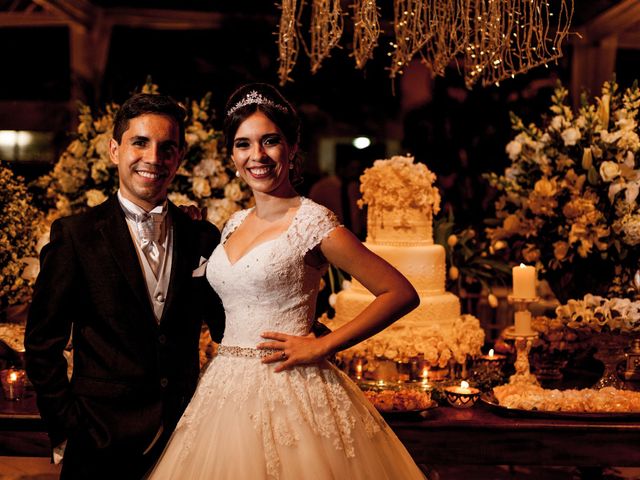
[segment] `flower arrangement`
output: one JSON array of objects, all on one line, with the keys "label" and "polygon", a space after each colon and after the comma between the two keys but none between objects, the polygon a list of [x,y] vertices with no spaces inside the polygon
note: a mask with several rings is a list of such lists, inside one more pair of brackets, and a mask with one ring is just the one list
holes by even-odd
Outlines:
[{"label": "flower arrangement", "polygon": [[451,211],[448,216],[437,219],[434,223],[434,242],[443,246],[447,257],[448,268],[446,290],[462,295],[466,292],[483,292],[487,294],[489,304],[495,308],[498,304],[497,298],[492,292],[493,287],[497,285],[508,285],[511,281],[511,267],[500,255],[506,247],[505,242],[499,241],[492,245],[472,227],[457,229],[452,215]]},{"label": "flower arrangement", "polygon": [[578,330],[588,329],[598,333],[605,333],[636,334],[640,333],[640,301],[633,301],[627,298],[613,298],[609,299],[598,296],[587,294],[581,300],[572,299],[566,304],[556,308],[557,319],[571,329]]},{"label": "flower arrangement", "polygon": [[531,263],[536,262],[538,269],[550,282],[561,301],[591,293],[636,296],[638,291],[633,282],[640,258],[640,212],[637,199],[640,187],[639,139],[637,117],[640,106],[640,91],[637,84],[620,93],[616,82],[606,82],[602,88],[602,95],[589,105],[584,95],[582,106],[576,115],[566,103],[569,92],[559,84],[552,97],[551,116],[542,128],[532,124],[526,127],[517,116],[512,115],[512,127],[518,134],[505,148],[512,162],[502,175],[489,174],[490,183],[500,191],[496,204],[496,219],[486,233],[493,242],[508,240],[513,258]]},{"label": "flower arrangement", "polygon": [[[468,357],[479,355],[484,342],[485,334],[479,323],[478,319],[470,315],[464,315],[454,320],[451,328],[443,328],[439,325],[429,325],[421,324],[419,334],[412,328],[397,324],[393,324],[387,328],[390,334],[381,336],[374,336],[336,355],[346,364],[349,364],[352,358],[357,356],[366,358],[371,365],[375,366],[375,359],[383,357],[392,360],[399,360],[403,357],[413,357],[422,354],[426,362],[433,368],[445,368],[452,362],[459,364],[464,364]],[[332,321],[325,315],[318,320],[332,328]]]},{"label": "flower arrangement", "polygon": [[1,214],[0,221],[0,310],[4,306],[23,303],[31,296],[35,275],[30,274],[37,261],[36,243],[33,239],[38,237],[39,233],[38,225],[41,219],[41,214],[32,204],[32,198],[21,178],[15,176],[9,168],[0,163],[0,208]]},{"label": "flower arrangement", "polygon": [[[185,158],[170,189],[169,199],[178,205],[195,205],[208,208],[208,220],[221,228],[232,213],[248,205],[251,198],[250,191],[242,181],[234,176],[232,162],[227,156],[221,139],[221,133],[212,127],[214,117],[211,105],[211,95],[207,94],[199,101],[190,101],[185,132],[187,147]],[[47,215],[49,221],[61,216],[73,214],[99,204],[118,189],[116,166],[109,159],[108,146],[118,105],[111,103],[106,106],[104,113],[95,115],[87,105],[81,105],[79,112],[79,124],[73,140],[60,157],[52,172],[37,180],[36,187],[43,189],[52,208]],[[158,87],[148,81],[141,90],[142,93],[158,94]]]}]

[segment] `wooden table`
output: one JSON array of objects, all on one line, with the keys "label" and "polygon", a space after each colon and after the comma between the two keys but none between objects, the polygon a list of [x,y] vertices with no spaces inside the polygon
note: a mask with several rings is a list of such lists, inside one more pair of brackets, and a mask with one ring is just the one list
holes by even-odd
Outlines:
[{"label": "wooden table", "polygon": [[615,466],[640,466],[640,421],[624,419],[606,421],[586,418],[577,420],[569,419],[515,417],[496,413],[482,403],[468,409],[456,409],[449,407],[438,407],[428,411],[423,419],[414,420],[388,419],[390,425],[411,453],[417,463],[447,465],[463,464],[476,465],[544,465],[590,467]]},{"label": "wooden table", "polygon": [[27,390],[25,397],[18,401],[6,401],[0,394],[0,456],[41,456],[46,457],[50,456],[50,449],[48,436],[44,432],[44,425],[38,413],[34,394],[31,390]]},{"label": "wooden table", "polygon": [[[547,465],[589,467],[616,466],[640,466],[640,421],[622,420],[605,421],[586,418],[577,420],[516,417],[501,415],[481,403],[469,409],[455,409],[451,407],[437,407],[411,419],[387,417],[388,422],[418,463],[429,465]],[[0,455],[49,456],[49,443],[38,414],[33,393],[28,391],[27,396],[19,402],[10,402],[0,398]]]}]

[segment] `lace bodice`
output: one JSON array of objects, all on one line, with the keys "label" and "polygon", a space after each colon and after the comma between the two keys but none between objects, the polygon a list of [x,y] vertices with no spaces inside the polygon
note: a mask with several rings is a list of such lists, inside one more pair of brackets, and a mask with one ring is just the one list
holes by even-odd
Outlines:
[{"label": "lace bodice", "polygon": [[221,343],[232,346],[252,347],[265,340],[259,335],[266,331],[274,331],[297,335],[307,335],[314,320],[315,306],[320,280],[328,265],[317,268],[306,264],[304,259],[307,252],[319,244],[339,223],[333,212],[301,196],[301,203],[288,228],[277,237],[257,245],[231,265],[224,247],[225,242],[252,210],[243,210],[234,214],[223,229],[221,242],[212,254],[207,267],[207,278],[222,300],[226,314],[224,338]]}]

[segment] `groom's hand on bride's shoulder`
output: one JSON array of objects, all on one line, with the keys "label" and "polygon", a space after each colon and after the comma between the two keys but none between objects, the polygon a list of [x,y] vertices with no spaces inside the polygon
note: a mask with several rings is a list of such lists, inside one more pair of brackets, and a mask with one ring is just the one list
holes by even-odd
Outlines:
[{"label": "groom's hand on bride's shoulder", "polygon": [[200,221],[207,220],[207,207],[198,208],[197,206],[193,205],[182,205],[178,207],[188,216],[195,221]]}]

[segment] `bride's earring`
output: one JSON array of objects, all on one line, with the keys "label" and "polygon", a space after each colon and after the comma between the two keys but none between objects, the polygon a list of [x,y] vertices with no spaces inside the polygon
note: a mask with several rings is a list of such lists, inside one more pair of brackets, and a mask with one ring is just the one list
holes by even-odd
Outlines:
[{"label": "bride's earring", "polygon": [[235,175],[238,179],[240,176],[240,174],[238,170],[236,170]]}]

